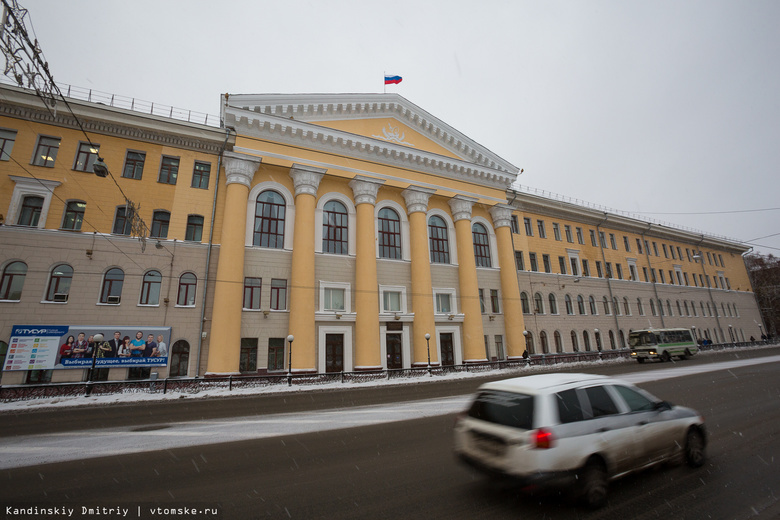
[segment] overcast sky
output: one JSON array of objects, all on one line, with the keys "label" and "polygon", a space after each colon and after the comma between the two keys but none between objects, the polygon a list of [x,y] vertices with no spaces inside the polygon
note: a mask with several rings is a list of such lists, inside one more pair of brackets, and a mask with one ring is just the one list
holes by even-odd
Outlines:
[{"label": "overcast sky", "polygon": [[527,1],[397,0],[392,2],[319,0],[211,1],[18,0],[29,12],[29,19],[57,82],[217,115],[221,93],[382,93],[384,72],[401,75],[403,82],[388,87],[525,171],[519,184],[654,219],[747,242],[760,252],[780,254],[780,178],[780,1]]}]

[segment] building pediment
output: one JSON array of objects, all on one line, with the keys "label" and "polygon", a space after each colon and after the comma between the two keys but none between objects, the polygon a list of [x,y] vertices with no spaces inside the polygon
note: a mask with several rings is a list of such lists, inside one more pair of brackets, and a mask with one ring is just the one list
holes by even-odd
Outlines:
[{"label": "building pediment", "polygon": [[397,94],[324,94],[320,95],[300,94],[229,95],[222,115],[226,125],[236,127],[239,133],[290,145],[301,146],[423,171],[431,174],[459,178],[496,187],[509,187],[518,176],[518,168]]}]

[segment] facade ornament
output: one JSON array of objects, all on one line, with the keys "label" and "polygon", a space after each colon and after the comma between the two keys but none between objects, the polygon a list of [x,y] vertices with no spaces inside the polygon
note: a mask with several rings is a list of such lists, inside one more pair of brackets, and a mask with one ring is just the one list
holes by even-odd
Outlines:
[{"label": "facade ornament", "polygon": [[471,220],[473,203],[477,202],[477,199],[460,195],[457,195],[449,200],[448,202],[451,208],[453,219],[456,222],[460,220]]},{"label": "facade ornament", "polygon": [[352,188],[355,200],[355,205],[367,203],[375,206],[378,189],[384,184],[385,180],[373,179],[368,177],[356,176],[349,184],[350,188]]},{"label": "facade ornament", "polygon": [[407,213],[410,214],[417,212],[421,212],[426,213],[428,208],[428,202],[431,195],[435,193],[435,190],[415,186],[411,186],[401,192],[402,196],[404,197],[407,209]]},{"label": "facade ornament", "polygon": [[404,142],[405,133],[400,131],[399,127],[395,127],[388,123],[387,128],[382,129],[383,136],[373,135],[372,137],[412,147],[414,147],[414,145],[408,142]]},{"label": "facade ornament", "polygon": [[492,217],[495,228],[504,227],[511,227],[511,218],[513,210],[511,206],[503,204],[498,204],[498,205],[491,207],[489,211]]},{"label": "facade ornament", "polygon": [[250,188],[255,173],[261,163],[261,158],[240,154],[233,152],[225,152],[223,156],[223,162],[226,174],[226,185],[235,183],[242,184]]},{"label": "facade ornament", "polygon": [[293,164],[290,170],[290,175],[293,180],[296,198],[300,194],[308,194],[316,197],[319,184],[322,178],[327,171],[326,169],[297,164]]}]

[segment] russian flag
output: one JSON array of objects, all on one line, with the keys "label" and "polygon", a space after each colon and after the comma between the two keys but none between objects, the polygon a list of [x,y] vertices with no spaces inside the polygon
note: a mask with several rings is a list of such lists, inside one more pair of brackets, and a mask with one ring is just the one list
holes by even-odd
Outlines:
[{"label": "russian flag", "polygon": [[397,84],[401,82],[402,81],[402,77],[397,75],[385,75],[385,85],[392,84]]}]

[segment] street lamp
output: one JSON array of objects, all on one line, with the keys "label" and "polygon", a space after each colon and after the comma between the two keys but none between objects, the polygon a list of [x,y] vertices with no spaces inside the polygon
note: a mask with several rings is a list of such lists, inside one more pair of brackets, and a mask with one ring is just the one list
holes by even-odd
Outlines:
[{"label": "street lamp", "polygon": [[291,334],[287,336],[287,340],[289,344],[289,348],[288,369],[288,386],[291,386],[292,374],[291,368],[292,350],[292,344],[294,340],[294,336]]},{"label": "street lamp", "polygon": [[88,381],[86,392],[86,396],[90,396],[92,388],[92,384],[94,380],[94,376],[96,361],[97,351],[100,345],[104,341],[104,336],[100,333],[93,335],[93,341],[92,362],[90,371]]},{"label": "street lamp", "polygon": [[427,332],[424,336],[426,340],[427,347],[428,361],[428,365],[427,365],[429,376],[430,377],[432,376],[431,372],[430,355],[430,346],[429,342],[431,335]]},{"label": "street lamp", "polygon": [[698,343],[698,339],[696,333],[696,326],[691,326],[693,334],[694,342]]},{"label": "street lamp", "polygon": [[600,332],[598,328],[595,328],[594,331],[597,344],[597,348],[599,352],[599,354],[602,350],[602,346],[601,341]]}]

